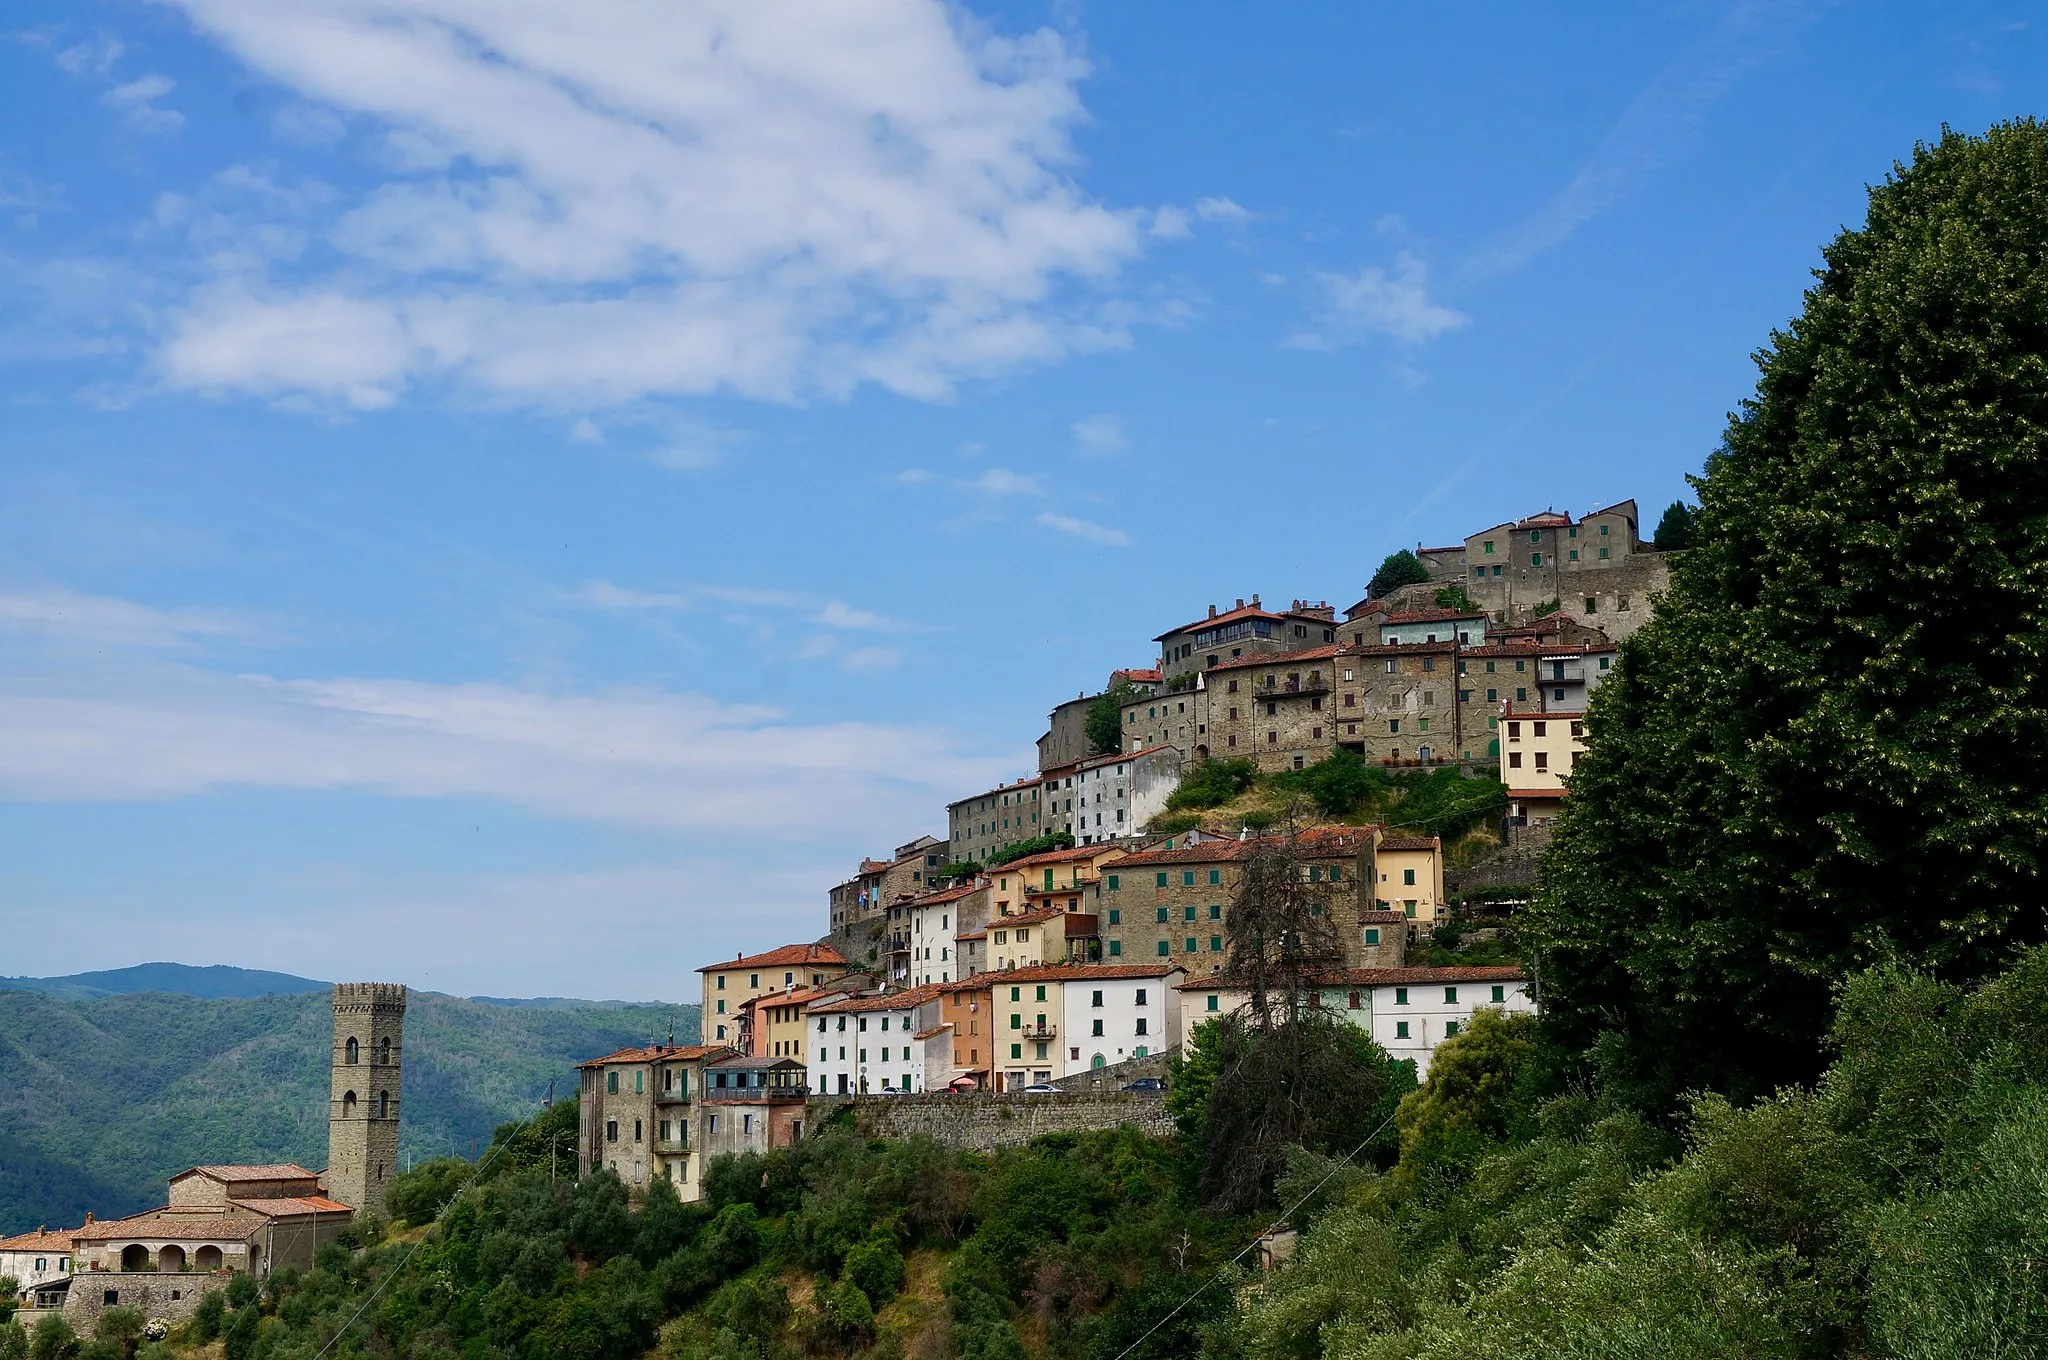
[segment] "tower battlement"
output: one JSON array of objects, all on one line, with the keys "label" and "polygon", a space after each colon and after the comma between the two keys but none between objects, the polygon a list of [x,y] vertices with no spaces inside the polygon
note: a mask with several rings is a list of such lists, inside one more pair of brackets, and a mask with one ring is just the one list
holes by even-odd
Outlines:
[{"label": "tower battlement", "polygon": [[334,1009],[340,1013],[345,1007],[352,1011],[396,1011],[402,1013],[407,1003],[407,987],[403,984],[368,982],[333,984],[332,997]]}]

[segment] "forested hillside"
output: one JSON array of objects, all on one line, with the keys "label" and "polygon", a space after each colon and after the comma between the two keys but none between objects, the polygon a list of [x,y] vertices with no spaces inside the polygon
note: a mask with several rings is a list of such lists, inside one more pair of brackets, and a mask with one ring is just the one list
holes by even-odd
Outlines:
[{"label": "forested hillside", "polygon": [[[77,1223],[88,1209],[105,1218],[160,1204],[166,1176],[197,1163],[293,1161],[323,1167],[331,1014],[327,993],[210,1001],[150,992],[77,1002],[33,991],[0,991],[0,1232]],[[672,1022],[679,1040],[696,1038],[696,1006],[645,1005],[579,1008],[510,1007],[414,992],[406,1016],[402,1152],[410,1160],[468,1151],[498,1125],[536,1110],[554,1080],[557,1096],[572,1092],[574,1062],[666,1034]]]}]

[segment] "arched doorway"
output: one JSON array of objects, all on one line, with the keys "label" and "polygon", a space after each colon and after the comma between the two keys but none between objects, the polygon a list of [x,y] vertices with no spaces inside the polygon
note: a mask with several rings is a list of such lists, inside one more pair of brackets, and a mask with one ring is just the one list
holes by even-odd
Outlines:
[{"label": "arched doorway", "polygon": [[141,1244],[131,1244],[123,1248],[120,1259],[122,1272],[140,1272],[149,1270],[149,1252],[147,1247]]},{"label": "arched doorway", "polygon": [[158,1270],[162,1272],[183,1272],[186,1268],[186,1259],[184,1250],[180,1245],[170,1244],[161,1248],[158,1254]]},{"label": "arched doorway", "polygon": [[193,1267],[199,1271],[214,1271],[222,1268],[222,1253],[220,1247],[208,1244],[198,1248],[193,1259]]},{"label": "arched doorway", "polygon": [[1099,1069],[1106,1066],[1106,1060],[1103,1054],[1097,1053],[1093,1055],[1090,1065],[1091,1069]]}]

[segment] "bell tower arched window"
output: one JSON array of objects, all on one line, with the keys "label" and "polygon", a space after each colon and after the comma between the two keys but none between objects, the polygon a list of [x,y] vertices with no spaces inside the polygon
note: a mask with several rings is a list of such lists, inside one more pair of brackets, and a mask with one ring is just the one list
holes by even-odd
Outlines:
[{"label": "bell tower arched window", "polygon": [[349,1065],[357,1065],[359,1058],[359,1046],[356,1038],[350,1036],[345,1043],[345,1063]]},{"label": "bell tower arched window", "polygon": [[386,1037],[379,1041],[377,1063],[383,1066],[388,1066],[391,1062],[391,1040]]},{"label": "bell tower arched window", "polygon": [[389,1091],[380,1091],[377,1096],[376,1105],[376,1118],[381,1120],[389,1118]]},{"label": "bell tower arched window", "polygon": [[351,1090],[344,1093],[343,1102],[343,1113],[345,1118],[350,1118],[354,1116],[357,1100],[355,1092]]}]

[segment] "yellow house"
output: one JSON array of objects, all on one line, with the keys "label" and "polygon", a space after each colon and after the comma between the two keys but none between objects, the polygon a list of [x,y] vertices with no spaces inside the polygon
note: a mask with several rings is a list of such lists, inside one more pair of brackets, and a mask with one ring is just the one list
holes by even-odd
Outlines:
[{"label": "yellow house", "polygon": [[729,962],[707,965],[698,969],[703,979],[700,1033],[705,1041],[739,1045],[745,1040],[741,1032],[741,1006],[766,993],[818,986],[847,972],[846,961],[828,945],[787,945],[755,956],[740,956]]},{"label": "yellow house", "polygon": [[1584,750],[1584,712],[1515,712],[1511,709],[1501,716],[1500,778],[1508,789],[1510,821],[1533,825],[1552,821],[1561,811],[1577,756]]},{"label": "yellow house", "polygon": [[1001,917],[1045,906],[1057,906],[1066,911],[1079,911],[1088,886],[1097,881],[1104,867],[1124,855],[1125,851],[1112,845],[1096,844],[1028,856],[986,871],[993,883],[992,928]]},{"label": "yellow house", "polygon": [[806,1044],[808,1037],[806,1015],[812,1005],[845,999],[847,992],[829,987],[799,987],[792,990],[762,995],[750,1003],[753,1014],[749,1051],[753,1056],[796,1059],[807,1062]]},{"label": "yellow house", "polygon": [[1425,923],[1434,922],[1444,905],[1444,886],[1441,844],[1439,837],[1410,835],[1389,831],[1380,836],[1375,853],[1377,881],[1373,890],[1374,905],[1384,910],[1399,912],[1408,919]]}]

